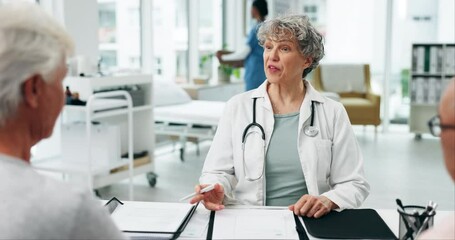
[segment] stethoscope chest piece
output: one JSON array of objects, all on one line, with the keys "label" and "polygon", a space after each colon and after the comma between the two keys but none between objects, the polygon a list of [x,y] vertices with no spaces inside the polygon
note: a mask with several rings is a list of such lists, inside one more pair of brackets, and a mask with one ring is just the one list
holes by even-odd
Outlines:
[{"label": "stethoscope chest piece", "polygon": [[304,129],[305,136],[306,135],[310,137],[314,137],[319,133],[319,129],[317,127],[313,126],[306,126]]}]

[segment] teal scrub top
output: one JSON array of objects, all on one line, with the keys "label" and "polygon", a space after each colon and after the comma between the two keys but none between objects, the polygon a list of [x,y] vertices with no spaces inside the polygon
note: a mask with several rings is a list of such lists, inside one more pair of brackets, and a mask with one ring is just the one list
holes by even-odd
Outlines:
[{"label": "teal scrub top", "polygon": [[272,133],[266,157],[265,177],[266,181],[266,206],[288,206],[297,202],[303,195],[308,194],[305,178],[302,169],[297,147],[299,112],[288,114],[275,114],[274,117],[275,120],[273,133]]},{"label": "teal scrub top", "polygon": [[264,70],[263,53],[263,47],[259,45],[259,42],[257,36],[257,31],[260,25],[256,24],[250,31],[247,39],[247,43],[251,50],[251,51],[244,61],[245,73],[245,83],[246,91],[250,90],[255,89],[259,86],[264,82],[266,78]]}]

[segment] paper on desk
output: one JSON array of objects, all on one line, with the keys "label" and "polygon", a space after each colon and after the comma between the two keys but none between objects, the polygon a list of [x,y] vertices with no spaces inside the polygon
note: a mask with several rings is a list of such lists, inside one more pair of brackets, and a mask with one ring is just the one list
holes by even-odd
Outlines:
[{"label": "paper on desk", "polygon": [[112,217],[121,231],[137,231],[160,232],[176,232],[190,210],[192,205],[185,203],[162,203],[154,202],[153,204],[146,202],[125,202],[124,205],[118,206],[116,210],[112,213]]},{"label": "paper on desk", "polygon": [[210,214],[210,211],[200,204],[193,216],[181,235],[180,235],[179,239],[205,239],[207,235],[207,231]]},{"label": "paper on desk", "polygon": [[244,209],[226,209],[216,212],[213,231],[213,239],[298,239],[298,235],[296,231],[294,218],[292,212],[285,208],[283,209],[257,209],[259,208],[248,209],[242,208]]}]

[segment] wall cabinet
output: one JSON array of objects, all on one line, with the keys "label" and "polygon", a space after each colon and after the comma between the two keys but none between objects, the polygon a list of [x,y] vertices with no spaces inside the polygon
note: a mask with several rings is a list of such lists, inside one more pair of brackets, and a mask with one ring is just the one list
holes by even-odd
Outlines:
[{"label": "wall cabinet", "polygon": [[437,114],[438,104],[442,93],[445,89],[450,81],[455,75],[455,44],[413,44],[412,49],[412,61],[410,85],[409,89],[411,101],[409,124],[411,132],[415,133],[417,139],[421,138],[421,134],[430,132],[427,123],[430,118]]}]

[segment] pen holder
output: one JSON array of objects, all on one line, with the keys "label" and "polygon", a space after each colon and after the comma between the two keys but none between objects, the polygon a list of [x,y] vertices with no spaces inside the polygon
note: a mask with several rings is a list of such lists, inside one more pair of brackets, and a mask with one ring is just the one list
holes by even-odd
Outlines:
[{"label": "pen holder", "polygon": [[397,209],[400,216],[399,225],[399,240],[406,240],[410,239],[412,240],[416,239],[417,235],[429,228],[433,226],[434,218],[436,212],[434,211],[429,214],[426,210],[425,212],[425,207],[421,206],[411,205],[403,206],[403,210],[401,209]]}]

